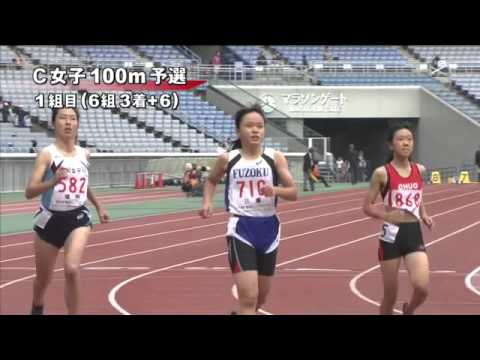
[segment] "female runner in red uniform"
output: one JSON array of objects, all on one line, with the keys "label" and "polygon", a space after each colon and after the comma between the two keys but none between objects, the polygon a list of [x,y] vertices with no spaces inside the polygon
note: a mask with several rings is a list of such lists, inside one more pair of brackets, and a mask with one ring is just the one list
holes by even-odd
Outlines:
[{"label": "female runner in red uniform", "polygon": [[[376,169],[373,174],[369,191],[364,204],[364,211],[367,215],[384,221],[380,238],[378,254],[383,278],[384,294],[380,309],[380,314],[392,314],[398,291],[398,277],[400,262],[403,256],[413,290],[411,300],[403,304],[403,314],[412,314],[427,299],[429,280],[429,263],[423,240],[420,221],[430,229],[433,225],[432,219],[428,216],[422,200],[424,166],[411,161],[414,144],[413,131],[406,125],[400,125],[391,129],[388,137],[388,141],[392,154],[387,164]],[[374,205],[379,193],[383,197],[384,210],[380,209]]]}]

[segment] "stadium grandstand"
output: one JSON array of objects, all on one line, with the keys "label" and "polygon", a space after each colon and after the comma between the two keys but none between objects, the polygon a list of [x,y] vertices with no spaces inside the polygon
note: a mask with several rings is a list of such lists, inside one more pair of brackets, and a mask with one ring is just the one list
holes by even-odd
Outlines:
[{"label": "stadium grandstand", "polygon": [[[76,66],[88,69],[110,67],[134,70],[162,66],[182,66],[187,68],[188,79],[206,80],[204,84],[192,91],[179,91],[179,108],[145,107],[80,109],[81,123],[78,140],[80,145],[87,147],[94,153],[160,153],[165,154],[216,153],[222,148],[227,148],[236,135],[231,115],[243,105],[259,102],[265,105],[269,120],[265,145],[289,153],[302,153],[312,144],[310,139],[326,139],[323,148],[318,150],[322,160],[328,152],[337,157],[345,153],[349,143],[357,143],[374,165],[381,162],[379,145],[371,146],[372,139],[383,136],[391,122],[400,119],[411,121],[423,139],[430,139],[421,124],[432,127],[429,121],[421,119],[441,116],[448,117],[450,122],[441,130],[475,132],[480,128],[480,46],[314,46],[293,45],[259,46],[248,45],[202,46],[142,45],[136,46],[108,45],[70,46],[0,46],[0,84],[1,120],[0,150],[1,154],[22,154],[31,152],[32,140],[40,148],[52,142],[51,111],[47,106],[40,108],[36,99],[40,89],[32,82],[32,71],[40,66],[50,69],[56,67],[64,68]],[[413,91],[422,90],[422,98],[414,105],[411,100],[398,100],[404,108],[416,107],[416,111],[400,111],[396,114],[381,111],[376,115],[373,103],[369,114],[342,113],[341,109],[318,113],[295,110],[293,102],[284,108],[274,96],[258,90],[268,87],[312,90],[311,97],[318,91],[318,105],[324,100],[323,88],[330,95],[354,89],[372,90],[368,102],[377,103],[378,109],[388,107],[391,101],[397,102],[396,97],[382,98],[382,89]],[[356,96],[351,94],[344,105],[352,109]],[[61,92],[72,93],[80,97],[82,91],[69,89]],[[430,162],[437,166],[438,158],[431,158]],[[284,99],[292,100],[289,94],[282,94]],[[221,55],[216,61],[212,60],[217,52]],[[269,96],[273,103],[267,103]]]}]

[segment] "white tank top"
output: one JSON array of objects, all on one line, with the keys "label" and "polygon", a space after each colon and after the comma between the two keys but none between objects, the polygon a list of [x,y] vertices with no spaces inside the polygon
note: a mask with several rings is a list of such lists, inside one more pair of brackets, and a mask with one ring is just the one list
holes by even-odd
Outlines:
[{"label": "white tank top", "polygon": [[66,168],[68,172],[68,176],[56,184],[55,187],[42,194],[41,201],[41,205],[48,210],[59,211],[68,211],[83,206],[87,200],[88,178],[88,171],[89,163],[87,159],[87,151],[79,146],[75,146],[76,154],[74,157],[66,157],[59,152],[54,143],[45,148],[51,154],[51,161],[43,180],[48,180],[54,177],[56,170],[61,167]]},{"label": "white tank top", "polygon": [[277,201],[277,197],[267,197],[263,195],[263,188],[267,185],[278,186],[278,179],[274,157],[275,150],[266,148],[261,156],[254,160],[247,160],[242,157],[239,149],[233,150],[229,152],[229,159],[227,167],[227,174],[225,190],[225,198],[226,210],[235,215],[255,217],[265,217],[274,215]]}]

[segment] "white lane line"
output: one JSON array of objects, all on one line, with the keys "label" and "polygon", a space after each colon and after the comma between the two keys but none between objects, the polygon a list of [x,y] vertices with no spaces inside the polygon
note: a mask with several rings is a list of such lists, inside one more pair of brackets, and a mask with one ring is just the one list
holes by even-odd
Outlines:
[{"label": "white lane line", "polygon": [[[127,279],[124,281],[118,284],[109,292],[108,299],[112,306],[113,307],[122,314],[129,315],[130,313],[121,307],[116,300],[116,294],[119,289],[130,282],[155,273],[167,270],[185,265],[185,263],[175,264],[168,267],[150,271]],[[378,236],[378,232],[352,241],[334,246],[308,255],[293,259],[277,265],[277,267],[296,261],[338,248],[343,247],[368,238],[376,237]],[[281,239],[282,242],[289,239],[333,229],[338,227],[347,225],[361,221],[370,220],[370,217],[357,219],[352,221],[323,228],[299,234],[294,235]],[[477,201],[470,204],[465,205],[431,216],[432,218],[443,215],[480,203],[480,201]],[[188,261],[187,264],[198,262],[205,260],[207,258],[200,258]],[[217,254],[211,256],[215,257],[227,254],[227,252],[224,252]]]},{"label": "white lane line", "polygon": [[[190,216],[188,217],[171,219],[126,226],[102,230],[94,230],[91,234],[97,234],[118,231],[136,228],[143,228],[147,226],[159,225],[161,224],[178,222],[188,220],[198,220],[199,216]],[[322,204],[315,207],[310,207],[307,209],[316,208],[320,208],[338,204],[361,200],[363,198],[361,197],[348,200]],[[343,194],[320,198],[322,200],[337,199],[357,195],[357,193],[349,193],[347,194]],[[302,200],[296,203],[282,203],[278,206],[284,208],[286,206],[291,205],[295,205],[299,203],[305,203],[319,201],[319,199],[315,198],[316,199]],[[23,242],[5,245],[0,245],[0,248],[4,248],[32,244],[32,241]],[[455,191],[451,189],[449,190],[445,190],[426,193],[425,195],[434,195],[447,192],[451,192]],[[158,213],[154,215],[150,215],[134,217],[128,219],[135,219],[159,216]],[[22,232],[7,234],[5,236],[21,235],[22,234],[32,233],[32,231],[25,232]],[[285,210],[277,213],[280,214],[289,211],[294,212],[303,210],[307,208],[301,208],[299,209]],[[211,215],[213,216],[226,216],[225,211],[219,211]],[[123,218],[116,221],[125,221],[127,218]],[[193,210],[187,210],[184,212],[189,212]],[[447,198],[444,200],[448,200],[451,198]],[[460,196],[467,195],[465,194]]]},{"label": "white lane line", "polygon": [[88,270],[149,270],[152,268],[143,266],[135,267],[125,267],[119,266],[115,267],[111,266],[113,267],[84,267],[81,269]]},{"label": "white lane line", "polygon": [[477,295],[480,296],[480,288],[473,285],[472,280],[475,276],[480,277],[480,266],[479,266],[471,272],[465,277],[465,284],[467,288]]},{"label": "white lane line", "polygon": [[[350,290],[358,297],[363,300],[367,302],[376,306],[380,306],[380,303],[371,299],[364,295],[358,290],[357,285],[358,280],[367,274],[375,270],[380,268],[380,265],[376,265],[360,273],[353,278],[349,283]],[[470,229],[480,224],[480,220],[476,222],[471,224],[467,226],[461,228],[435,240],[428,243],[424,246],[428,247],[434,244],[451,237]],[[399,310],[394,308],[394,312],[401,314],[403,313]]]},{"label": "white lane line", "polygon": [[[234,284],[232,287],[231,292],[234,299],[238,301],[238,293],[236,285]],[[256,311],[258,312],[265,315],[273,315],[275,314],[266,311],[260,308]]]}]

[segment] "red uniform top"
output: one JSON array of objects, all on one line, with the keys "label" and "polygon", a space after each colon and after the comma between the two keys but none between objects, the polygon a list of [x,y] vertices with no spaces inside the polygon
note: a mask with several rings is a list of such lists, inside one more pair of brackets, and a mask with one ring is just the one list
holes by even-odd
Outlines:
[{"label": "red uniform top", "polygon": [[420,220],[419,210],[422,200],[422,196],[424,184],[423,179],[417,164],[410,162],[410,175],[407,177],[402,177],[397,171],[391,163],[386,164],[385,168],[387,172],[387,185],[382,193],[382,197],[385,205],[394,208],[406,210],[411,213]]}]

